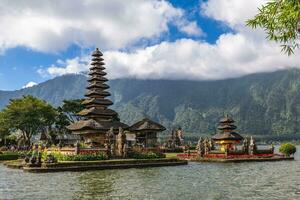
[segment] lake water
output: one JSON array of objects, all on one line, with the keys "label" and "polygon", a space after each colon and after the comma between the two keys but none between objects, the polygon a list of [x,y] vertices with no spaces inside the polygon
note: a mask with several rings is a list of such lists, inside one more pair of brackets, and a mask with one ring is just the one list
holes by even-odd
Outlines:
[{"label": "lake water", "polygon": [[0,199],[28,199],[32,200],[53,199],[57,200],[82,199],[149,199],[165,200],[214,199],[260,199],[264,200],[269,199],[300,199],[300,153],[298,152],[294,161],[239,163],[232,164],[200,163],[191,163],[186,166],[138,169],[96,171],[82,172],[69,172],[38,174],[24,173],[20,170],[8,169],[0,163]]}]

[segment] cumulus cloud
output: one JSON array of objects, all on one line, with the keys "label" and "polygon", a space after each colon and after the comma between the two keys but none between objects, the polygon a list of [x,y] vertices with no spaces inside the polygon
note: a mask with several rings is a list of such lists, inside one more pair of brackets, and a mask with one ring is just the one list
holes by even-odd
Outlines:
[{"label": "cumulus cloud", "polygon": [[202,30],[202,29],[198,27],[197,23],[195,21],[191,22],[190,22],[183,20],[179,20],[177,23],[178,26],[180,31],[186,33],[187,35],[194,36],[200,36],[205,35]]},{"label": "cumulus cloud", "polygon": [[[180,79],[203,80],[210,80],[221,79],[240,76],[258,72],[262,72],[273,71],[290,67],[300,67],[300,60],[295,57],[297,56],[289,57],[280,53],[280,47],[276,44],[269,44],[268,42],[256,43],[242,34],[223,34],[214,45],[203,42],[190,39],[181,39],[174,42],[163,42],[159,44],[134,51],[130,53],[117,51],[108,51],[104,52],[104,56],[108,73],[108,77],[113,79],[118,78],[160,79]],[[78,57],[67,61],[66,67],[59,67],[53,66],[48,68],[46,72],[50,75],[61,75],[67,73],[77,73],[88,70],[88,56],[81,58]]]},{"label": "cumulus cloud", "polygon": [[37,83],[32,81],[29,82],[25,85],[22,87],[22,89],[29,88],[34,86],[38,84]]},{"label": "cumulus cloud", "polygon": [[209,1],[205,2],[200,5],[201,9],[201,14],[205,15],[211,18],[224,22],[229,26],[233,28],[239,27],[243,27],[245,23],[246,20],[254,16],[258,11],[258,7],[259,7],[269,1],[267,0],[253,0],[249,1],[233,0],[207,0]]},{"label": "cumulus cloud", "polygon": [[88,70],[88,56],[85,56],[81,57],[76,57],[72,59],[67,59],[66,61],[60,60],[59,59],[56,63],[51,66],[45,69],[43,68],[38,69],[37,71],[40,75],[44,77],[51,76],[60,76],[66,74],[70,74],[74,73],[75,74],[83,72]]},{"label": "cumulus cloud", "polygon": [[[222,34],[214,44],[210,44],[203,41],[188,39],[182,39],[172,42],[162,42],[158,44],[128,52],[113,50],[104,52],[105,61],[109,78],[121,78],[126,77],[146,79],[180,79],[209,80],[222,79],[250,74],[260,72],[268,72],[291,67],[300,68],[300,61],[297,57],[300,51],[296,51],[294,56],[289,57],[281,53],[281,49],[278,44],[267,41],[262,30],[253,30],[245,26],[245,20],[254,16],[259,6],[265,2],[264,0],[243,1],[239,0],[209,0],[201,5],[201,13],[209,17],[220,21],[233,29],[232,33],[228,33]],[[64,73],[76,73],[88,70],[88,56],[71,59],[72,61],[67,61],[65,66],[53,66],[47,69],[48,75],[60,75]],[[190,28],[192,34],[194,28]],[[81,65],[82,60],[85,64]]]},{"label": "cumulus cloud", "polygon": [[72,0],[72,2],[65,0],[46,0],[42,2],[38,0],[33,0],[29,1],[23,0],[16,1],[6,0],[0,1],[0,27],[2,27],[0,34],[0,50],[4,50],[18,46],[22,46],[39,51],[48,52],[55,52],[65,49],[72,44],[76,44],[82,47],[90,47],[101,44],[101,47],[107,49],[116,49],[123,48],[142,39],[151,39],[159,36],[163,33],[168,31],[168,24],[173,23],[180,30],[189,34],[200,34],[201,30],[194,22],[190,22],[186,20],[184,10],[173,7],[168,1],[150,0],[132,0],[128,1],[120,0],[99,1],[93,0]]}]

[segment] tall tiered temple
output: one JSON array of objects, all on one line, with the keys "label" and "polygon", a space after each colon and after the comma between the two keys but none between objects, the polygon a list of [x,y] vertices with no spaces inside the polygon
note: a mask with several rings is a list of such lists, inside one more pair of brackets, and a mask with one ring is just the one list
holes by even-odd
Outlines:
[{"label": "tall tiered temple", "polygon": [[221,151],[227,151],[232,150],[232,149],[236,143],[237,144],[240,143],[243,139],[243,137],[239,134],[235,132],[236,127],[237,128],[234,124],[235,121],[228,115],[227,115],[219,121],[219,123],[218,127],[219,133],[218,133],[212,137],[215,143],[221,145]]},{"label": "tall tiered temple", "polygon": [[106,90],[110,87],[104,83],[108,81],[105,77],[106,74],[103,59],[102,57],[103,55],[98,48],[92,53],[92,60],[90,69],[88,82],[87,91],[85,95],[86,99],[82,103],[85,107],[85,109],[79,112],[78,115],[82,116],[83,120],[74,123],[67,127],[74,134],[81,135],[85,142],[91,146],[95,146],[99,147],[104,146],[106,139],[106,134],[112,127],[115,133],[120,129],[118,128],[127,129],[129,126],[119,121],[118,113],[113,110],[108,108],[113,102],[107,98],[111,94]]}]

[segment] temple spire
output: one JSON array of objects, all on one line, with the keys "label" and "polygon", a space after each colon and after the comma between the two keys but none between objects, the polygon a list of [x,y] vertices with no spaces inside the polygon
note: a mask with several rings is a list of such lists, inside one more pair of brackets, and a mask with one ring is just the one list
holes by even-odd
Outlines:
[{"label": "temple spire", "polygon": [[83,105],[85,105],[85,109],[80,112],[79,115],[96,119],[106,120],[110,120],[114,118],[118,118],[116,112],[112,110],[108,109],[108,106],[113,105],[112,101],[106,98],[111,94],[106,90],[110,87],[106,83],[109,79],[105,78],[106,74],[104,65],[105,65],[104,61],[102,52],[97,48],[92,54],[92,60],[88,79],[89,85],[85,88],[87,89],[85,95],[86,99],[83,101]]}]

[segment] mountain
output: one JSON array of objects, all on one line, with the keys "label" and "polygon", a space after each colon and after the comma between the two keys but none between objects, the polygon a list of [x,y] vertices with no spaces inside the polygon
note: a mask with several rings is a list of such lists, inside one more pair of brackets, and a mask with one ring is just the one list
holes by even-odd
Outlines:
[{"label": "mountain", "polygon": [[[147,80],[121,79],[113,80],[109,82],[112,99],[115,103],[112,107],[119,112],[122,120],[127,123],[131,124],[145,116],[149,117],[160,122],[170,129],[171,127],[181,126],[185,131],[202,134],[214,134],[217,120],[225,113],[230,113],[234,118],[240,132],[243,133],[259,135],[273,135],[300,134],[300,70],[294,69],[274,72],[257,74],[232,79],[212,81],[163,80]],[[2,108],[8,103],[9,99],[19,97],[23,95],[30,94],[43,99],[56,106],[58,106],[65,99],[69,99],[82,98],[85,91],[86,81],[86,77],[82,75],[66,75],[53,79],[32,87],[15,91],[0,91],[0,108]]]}]

